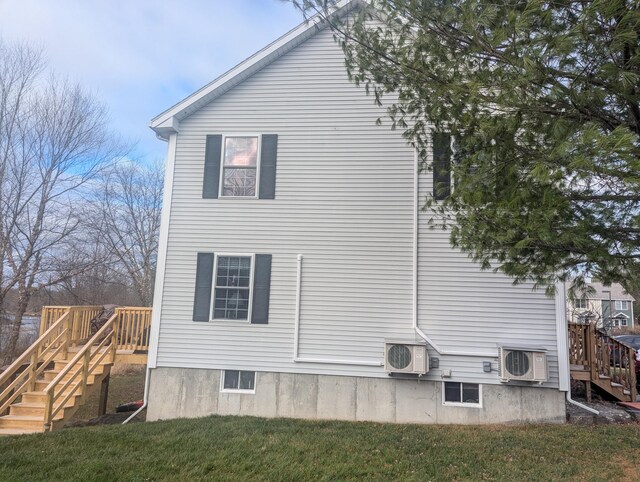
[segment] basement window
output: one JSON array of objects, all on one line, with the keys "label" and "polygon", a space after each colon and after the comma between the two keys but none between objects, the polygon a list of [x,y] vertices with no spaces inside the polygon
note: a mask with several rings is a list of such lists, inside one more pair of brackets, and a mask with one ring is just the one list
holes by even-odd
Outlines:
[{"label": "basement window", "polygon": [[234,392],[255,393],[255,380],[256,376],[255,371],[231,370],[224,370],[222,387],[222,391],[225,392],[229,391]]},{"label": "basement window", "polygon": [[473,383],[453,382],[443,382],[443,405],[478,407],[482,407],[481,400],[481,385]]}]

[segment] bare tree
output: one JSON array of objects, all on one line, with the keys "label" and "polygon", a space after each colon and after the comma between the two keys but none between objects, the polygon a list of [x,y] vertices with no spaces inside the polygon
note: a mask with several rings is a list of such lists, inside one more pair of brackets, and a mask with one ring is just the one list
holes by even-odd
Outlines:
[{"label": "bare tree", "polygon": [[116,260],[109,265],[120,275],[120,280],[129,280],[138,296],[141,304],[145,306],[151,306],[153,292],[163,191],[163,167],[158,161],[147,165],[129,161],[119,163],[106,172],[102,179],[100,192],[95,211],[98,215],[94,216],[94,225],[97,232],[102,233],[101,237],[108,251]]},{"label": "bare tree", "polygon": [[[5,352],[5,360],[12,358],[19,337],[22,319],[34,291],[87,269],[93,260],[86,257],[68,257],[70,250],[83,232],[82,204],[89,184],[122,151],[108,130],[105,109],[93,97],[78,86],[52,76],[42,79],[42,65],[38,54],[25,45],[7,46],[0,46],[0,79],[6,79],[6,71],[19,80],[0,84],[8,93],[3,97],[5,105],[0,107],[0,127],[4,144],[0,144],[0,254],[3,268],[0,280],[0,312],[9,290],[17,289],[18,295]],[[60,259],[65,259],[65,270],[60,270]]]},{"label": "bare tree", "polygon": [[6,267],[7,255],[9,248],[9,238],[5,235],[7,224],[11,221],[5,218],[11,202],[5,191],[9,184],[6,180],[11,161],[20,147],[20,119],[26,109],[24,105],[31,90],[37,78],[43,70],[43,63],[40,53],[23,45],[8,45],[0,41],[0,187],[1,191],[0,198],[0,261],[2,265],[0,272],[0,319],[6,323],[4,308],[4,301],[7,291],[15,285],[14,280],[4,281],[10,274]]}]

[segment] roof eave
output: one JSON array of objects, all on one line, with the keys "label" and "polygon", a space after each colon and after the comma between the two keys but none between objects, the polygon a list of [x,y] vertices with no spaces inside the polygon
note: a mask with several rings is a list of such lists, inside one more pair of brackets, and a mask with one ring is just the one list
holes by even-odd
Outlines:
[{"label": "roof eave", "polygon": [[[150,127],[160,137],[167,140],[174,125],[177,133],[178,122],[221,95],[314,35],[319,30],[324,27],[326,23],[322,16],[318,14],[299,25],[261,50],[222,75],[151,120]],[[360,4],[360,0],[342,0],[337,5],[332,15],[339,15],[348,6],[354,7]],[[169,130],[166,126],[172,126]]]}]

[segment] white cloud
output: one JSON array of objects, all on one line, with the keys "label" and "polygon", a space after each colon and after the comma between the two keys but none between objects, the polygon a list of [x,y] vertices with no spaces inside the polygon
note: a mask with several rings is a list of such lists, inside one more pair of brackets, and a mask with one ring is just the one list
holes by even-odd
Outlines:
[{"label": "white cloud", "polygon": [[4,40],[23,40],[43,47],[50,66],[59,74],[67,75],[95,93],[109,108],[115,130],[125,137],[139,139],[139,152],[155,157],[164,156],[165,145],[156,140],[147,126],[150,119],[277,38],[302,20],[300,14],[289,4],[276,0],[186,0],[182,1],[122,0],[0,0],[0,34]]}]

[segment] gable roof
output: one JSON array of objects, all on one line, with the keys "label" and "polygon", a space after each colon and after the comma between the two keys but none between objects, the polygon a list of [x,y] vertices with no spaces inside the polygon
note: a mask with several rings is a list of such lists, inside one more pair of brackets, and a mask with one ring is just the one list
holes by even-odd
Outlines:
[{"label": "gable roof", "polygon": [[[167,140],[171,133],[178,132],[180,121],[240,83],[308,39],[328,25],[321,14],[317,14],[296,27],[261,50],[200,89],[152,119],[149,127],[161,138]],[[363,0],[340,0],[333,9],[331,16],[342,15],[350,9],[357,8]]]},{"label": "gable roof", "polygon": [[621,318],[623,317],[629,319],[629,316],[621,311],[613,316],[613,318]]},{"label": "gable roof", "polygon": [[595,289],[595,293],[586,293],[585,298],[592,299],[609,300],[609,290],[611,293],[611,301],[619,300],[636,301],[629,293],[627,293],[621,284],[615,283],[609,286],[606,286],[599,282],[592,282],[587,285]]}]

